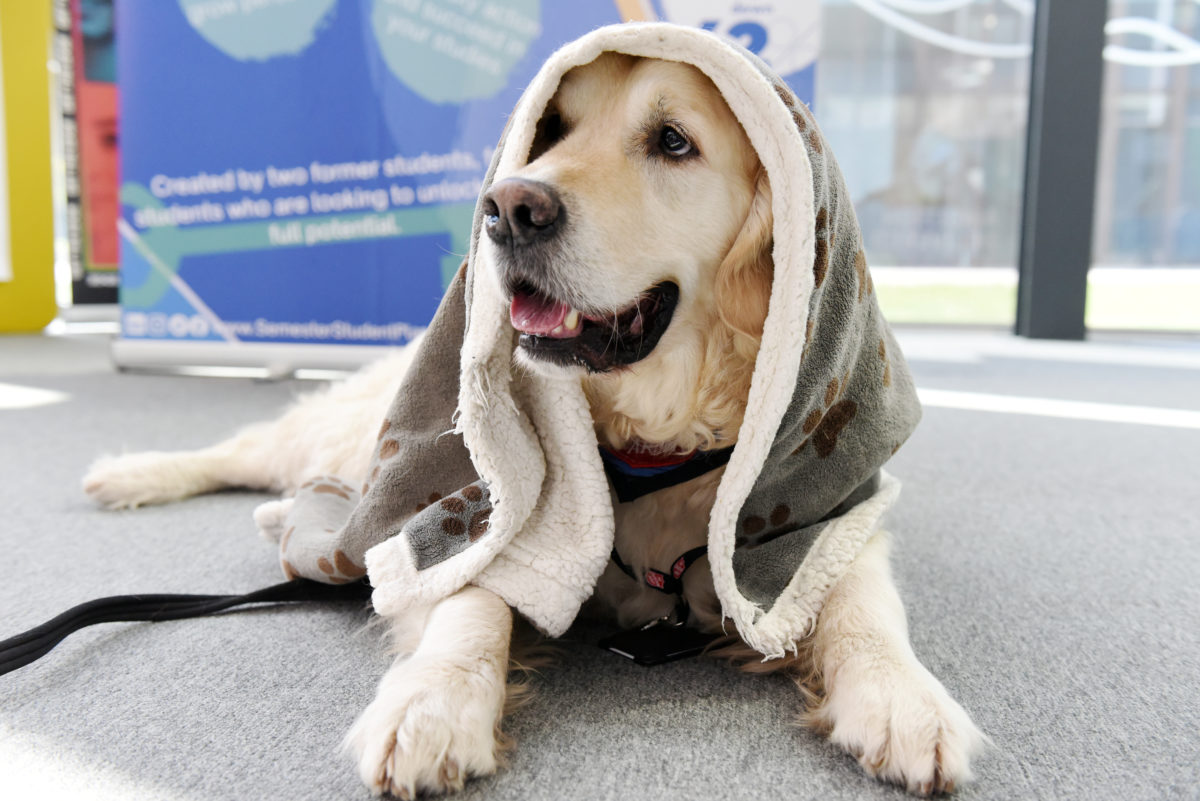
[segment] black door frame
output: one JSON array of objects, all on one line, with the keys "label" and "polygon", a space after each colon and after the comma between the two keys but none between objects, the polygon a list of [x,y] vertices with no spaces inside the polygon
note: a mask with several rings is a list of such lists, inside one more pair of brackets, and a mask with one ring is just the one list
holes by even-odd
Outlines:
[{"label": "black door frame", "polygon": [[1107,0],[1037,0],[1033,36],[1025,177],[1019,257],[1019,275],[1015,333],[1024,337],[1080,340],[1086,336],[1085,314],[1087,279],[1091,259],[1103,68],[1104,27],[1107,20]]}]

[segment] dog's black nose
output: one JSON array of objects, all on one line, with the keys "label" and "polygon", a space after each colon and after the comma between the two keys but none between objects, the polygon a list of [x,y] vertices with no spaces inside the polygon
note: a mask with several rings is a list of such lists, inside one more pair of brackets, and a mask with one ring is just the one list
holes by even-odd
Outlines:
[{"label": "dog's black nose", "polygon": [[488,235],[496,244],[526,246],[552,237],[561,229],[565,216],[565,210],[556,192],[547,184],[520,178],[508,178],[493,185],[484,196],[485,227]]}]

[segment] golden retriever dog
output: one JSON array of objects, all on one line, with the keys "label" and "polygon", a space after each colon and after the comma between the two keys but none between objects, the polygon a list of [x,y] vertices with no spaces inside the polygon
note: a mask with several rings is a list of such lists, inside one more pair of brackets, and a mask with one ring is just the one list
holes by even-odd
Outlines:
[{"label": "golden retriever dog", "polygon": [[[528,165],[494,183],[483,198],[487,237],[481,237],[481,262],[511,299],[511,321],[521,334],[515,357],[523,369],[572,376],[583,383],[601,444],[662,454],[731,446],[742,421],[771,286],[771,187],[745,134],[711,82],[700,71],[679,63],[608,54],[567,74],[541,120]],[[887,534],[878,533],[832,590],[811,636],[788,658],[768,661],[732,637],[714,652],[754,672],[785,671],[796,679],[805,707],[804,719],[856,757],[866,772],[923,795],[950,790],[970,777],[969,761],[984,739],[968,716],[916,657],[908,642],[905,614],[889,573]],[[514,616],[503,600],[485,589],[470,586],[427,610],[386,621],[401,652],[345,740],[368,787],[402,797],[458,789],[469,776],[496,770]],[[86,492],[106,507],[134,507],[238,485],[290,493],[311,475],[334,473],[356,483],[365,475],[378,426],[406,368],[411,347],[322,392],[305,398],[274,422],[258,424],[213,447],[189,453],[144,453],[101,459],[83,481]],[[638,574],[705,542],[709,514],[723,467],[694,479],[616,506],[616,549]],[[591,605],[629,627],[671,614],[675,601],[608,565]],[[722,616],[705,558],[683,576],[691,626],[720,633]],[[268,503],[259,515],[265,528],[280,511]]]}]

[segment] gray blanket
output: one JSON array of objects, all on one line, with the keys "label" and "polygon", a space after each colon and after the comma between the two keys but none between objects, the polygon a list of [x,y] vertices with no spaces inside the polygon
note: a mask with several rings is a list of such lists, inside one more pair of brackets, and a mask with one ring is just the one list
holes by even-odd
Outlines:
[{"label": "gray blanket", "polygon": [[[768,657],[780,656],[810,632],[829,590],[878,526],[900,485],[880,468],[910,434],[921,415],[907,367],[878,308],[858,227],[839,170],[809,111],[758,58],[704,31],[662,24],[630,24],[599,29],[562,48],[549,59],[518,102],[484,183],[484,190],[526,163],[537,122],[565,72],[607,51],[691,63],[711,78],[746,131],[769,177],[773,191],[774,281],[745,420],[720,484],[708,531],[709,560],[721,607],[744,640]],[[504,299],[478,255],[482,214],[476,209],[470,254],[446,295],[380,431],[366,484],[355,487],[336,477],[316,477],[298,491],[280,545],[284,573],[339,583],[369,575],[378,612],[390,614],[437,601],[471,582],[495,591],[542,630],[556,636],[569,626],[606,565],[613,543],[613,502],[580,383],[513,371],[514,333]]]}]

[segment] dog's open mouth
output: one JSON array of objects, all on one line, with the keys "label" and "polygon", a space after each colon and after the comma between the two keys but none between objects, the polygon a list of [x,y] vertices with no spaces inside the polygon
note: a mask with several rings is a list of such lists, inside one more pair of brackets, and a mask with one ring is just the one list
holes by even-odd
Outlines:
[{"label": "dog's open mouth", "polygon": [[510,311],[511,324],[520,333],[519,346],[529,356],[560,365],[581,365],[591,372],[603,372],[637,362],[651,353],[668,327],[679,298],[679,288],[675,283],[665,282],[649,288],[624,309],[602,316],[585,314],[563,302],[547,296],[529,284],[521,283],[514,287]]}]

